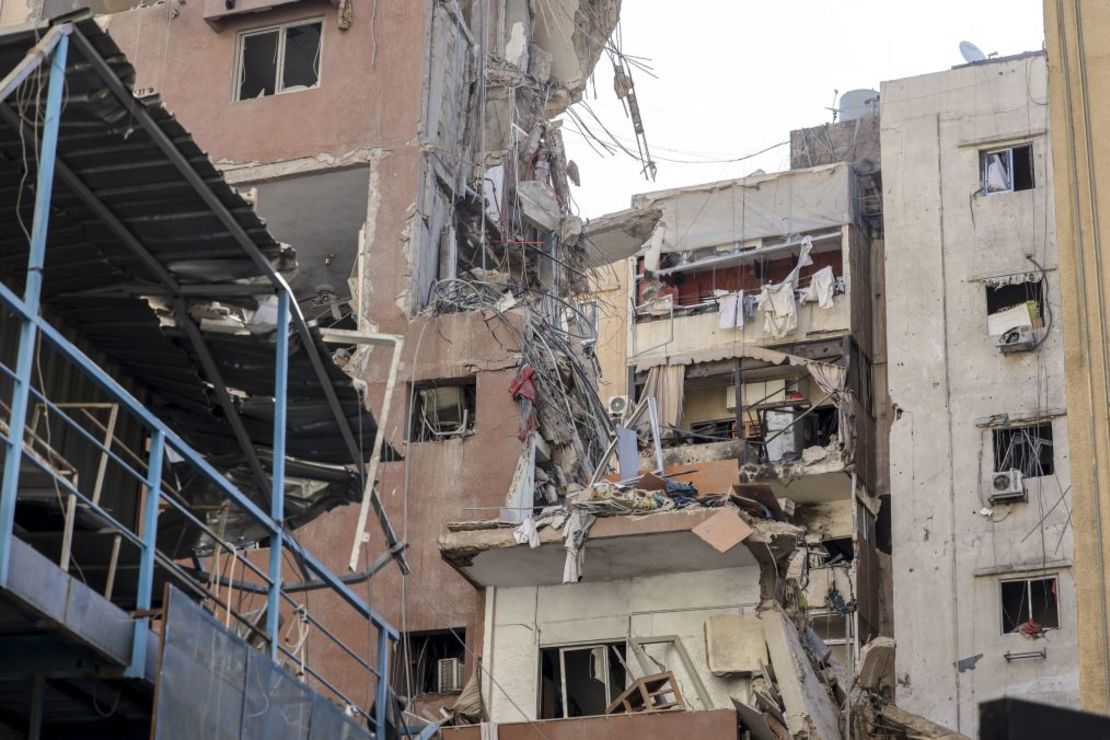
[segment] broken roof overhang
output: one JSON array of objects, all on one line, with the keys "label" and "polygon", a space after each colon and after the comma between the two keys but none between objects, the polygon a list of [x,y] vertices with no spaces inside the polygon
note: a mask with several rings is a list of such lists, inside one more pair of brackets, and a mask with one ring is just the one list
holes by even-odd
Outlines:
[{"label": "broken roof overhang", "polygon": [[[37,46],[47,33],[69,32],[73,40],[66,70],[66,95],[59,132],[42,293],[43,308],[120,366],[150,392],[149,405],[199,451],[222,461],[225,472],[264,457],[272,444],[274,334],[208,332],[200,320],[200,342],[189,341],[179,313],[176,324],[161,320],[145,296],[169,297],[190,310],[217,302],[251,312],[276,293],[289,291],[283,275],[295,269],[294,250],[275,241],[261,221],[158,100],[133,97],[134,71],[114,42],[84,13],[49,24],[19,26],[0,33],[0,76],[45,53]],[[311,464],[361,466],[369,456],[376,427],[353,380],[332,362],[320,337],[291,300],[294,328],[288,368],[288,456]],[[0,103],[0,235],[0,274],[16,284],[24,278],[28,251],[19,221],[30,224],[34,197],[21,196],[24,164],[34,170],[34,131],[20,124],[27,101],[16,94]],[[212,398],[213,386],[202,366],[208,357],[228,388],[237,390],[235,405],[253,449],[240,445],[225,412]],[[356,475],[342,494],[351,501],[362,496]],[[42,66],[24,84],[33,85],[46,74]],[[267,499],[266,484],[260,480],[258,493]]]},{"label": "broken roof overhang", "polygon": [[[801,529],[784,522],[749,520],[754,533],[740,545],[722,554],[693,532],[694,528],[724,510],[738,511],[733,506],[665,511],[638,516],[600,516],[589,531],[582,581],[603,581],[642,576],[757,565],[769,558],[781,559],[794,550],[800,538]],[[440,555],[470,581],[480,587],[496,586],[555,585],[563,583],[563,571],[566,554],[562,532],[546,527],[539,530],[540,546],[534,549],[515,542],[512,528],[492,523],[464,523],[459,531],[450,531],[439,539]]]},{"label": "broken roof overhang", "polygon": [[590,266],[596,267],[607,265],[630,257],[638,252],[651,235],[656,225],[662,217],[662,210],[658,208],[632,208],[591,219],[584,226],[583,234],[592,248],[588,249],[587,258]]},{"label": "broken roof overhang", "polygon": [[858,182],[848,163],[840,162],[810,168],[771,173],[759,173],[743,178],[640,194],[633,197],[633,206],[641,208],[657,207],[663,211],[662,218],[669,228],[661,247],[662,253],[682,252],[711,247],[740,244],[753,240],[797,234],[839,227],[853,222]]}]

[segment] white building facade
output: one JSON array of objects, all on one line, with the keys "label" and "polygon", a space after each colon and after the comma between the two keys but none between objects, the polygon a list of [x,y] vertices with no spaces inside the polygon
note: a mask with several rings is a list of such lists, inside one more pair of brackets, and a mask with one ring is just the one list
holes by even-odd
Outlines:
[{"label": "white building facade", "polygon": [[890,438],[890,482],[892,509],[894,631],[897,641],[897,701],[899,706],[972,736],[976,735],[979,703],[1006,695],[1065,705],[1078,703],[1078,678],[1061,312],[1052,194],[1045,59],[1042,53],[1031,53],[883,83],[881,130],[886,244],[886,305],[890,395],[894,410]]}]

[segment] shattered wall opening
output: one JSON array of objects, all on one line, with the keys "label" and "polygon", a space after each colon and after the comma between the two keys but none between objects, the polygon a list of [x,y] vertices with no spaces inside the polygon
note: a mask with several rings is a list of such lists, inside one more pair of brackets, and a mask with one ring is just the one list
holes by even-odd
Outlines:
[{"label": "shattered wall opening", "polygon": [[412,697],[431,694],[457,693],[462,690],[462,667],[465,656],[464,650],[466,631],[462,627],[448,630],[408,633],[404,634],[396,655],[393,684]]},{"label": "shattered wall opening", "polygon": [[626,645],[624,641],[606,643],[540,648],[540,719],[579,717],[605,714],[607,707],[626,686]]},{"label": "shattered wall opening", "polygon": [[411,416],[412,441],[417,442],[439,441],[462,436],[473,431],[476,423],[477,409],[477,394],[476,379],[472,377],[459,380],[430,381],[418,384],[413,390]]}]

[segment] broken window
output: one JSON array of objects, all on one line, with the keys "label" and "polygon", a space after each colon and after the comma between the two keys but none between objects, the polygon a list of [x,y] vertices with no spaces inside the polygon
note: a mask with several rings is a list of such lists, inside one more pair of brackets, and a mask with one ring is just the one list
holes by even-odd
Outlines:
[{"label": "broken window", "polygon": [[1044,299],[1043,284],[1040,280],[1001,285],[986,285],[986,297],[988,320],[988,332],[990,336],[1001,337],[1009,332],[1020,331],[1026,326],[1029,331],[1044,328]]},{"label": "broken window", "polygon": [[1052,426],[1048,421],[1040,424],[993,429],[993,444],[995,471],[1018,470],[1026,478],[1052,475],[1054,471],[1054,463]]},{"label": "broken window", "polygon": [[1059,629],[1059,620],[1057,590],[1057,579],[1053,577],[1001,581],[1002,634],[1020,632],[1034,636],[1038,635],[1046,629]]},{"label": "broken window", "polygon": [[461,692],[466,680],[463,671],[465,652],[465,630],[460,628],[451,630],[419,633],[405,633],[396,653],[394,683],[413,696]]},{"label": "broken window", "polygon": [[982,192],[986,194],[1026,190],[1034,188],[1033,150],[1031,143],[1023,145],[982,152],[980,156],[982,184]]},{"label": "broken window", "polygon": [[321,40],[323,26],[322,21],[314,20],[243,33],[239,38],[235,100],[245,100],[315,87],[319,84]]},{"label": "broken window", "polygon": [[417,442],[440,440],[464,435],[474,429],[476,410],[476,386],[474,378],[460,381],[436,381],[419,385],[414,389],[412,415],[412,439]]},{"label": "broken window", "polygon": [[544,648],[540,652],[540,719],[544,719],[604,715],[607,707],[625,688],[626,672],[625,668],[626,644],[621,641],[599,644]]}]

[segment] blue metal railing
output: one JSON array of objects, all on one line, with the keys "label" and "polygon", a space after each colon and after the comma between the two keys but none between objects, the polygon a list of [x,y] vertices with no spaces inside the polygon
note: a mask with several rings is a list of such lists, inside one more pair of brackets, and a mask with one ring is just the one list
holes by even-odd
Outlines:
[{"label": "blue metal railing", "polygon": [[[4,464],[0,488],[0,589],[7,584],[21,472],[29,463],[51,476],[56,490],[74,498],[140,551],[132,650],[126,676],[143,676],[156,566],[189,583],[197,580],[182,568],[174,554],[159,551],[158,520],[162,507],[175,510],[216,545],[228,551],[266,590],[266,617],[264,630],[246,620],[232,608],[231,600],[204,594],[265,639],[271,659],[280,663],[282,656],[297,661],[295,653],[281,646],[278,632],[283,601],[288,613],[296,612],[375,678],[374,713],[351,700],[315,667],[307,664],[304,671],[371,720],[381,736],[390,700],[388,677],[392,644],[400,638],[398,632],[349,587],[283,529],[290,306],[291,296],[284,290],[278,289],[278,319],[275,346],[275,397],[270,512],[264,511],[105,371],[40,316],[40,304],[54,169],[69,39],[68,26],[63,29],[52,51],[26,280],[23,298],[0,282],[0,303],[14,314],[21,325],[14,368],[0,363],[0,375],[11,379],[12,393],[7,428],[0,432]],[[28,415],[33,397],[43,404],[53,418],[109,459],[145,493],[138,515],[139,529],[135,533],[112,512],[91,499],[74,482],[57,475],[47,460],[25,451]],[[95,382],[101,391],[144,426],[150,442],[145,472],[136,468],[87,431],[47,396],[44,388],[34,388],[32,372],[39,345],[48,342],[57,354]],[[223,500],[263,530],[271,543],[267,569],[261,568],[204,523],[165,484],[165,460],[171,451],[217,489]],[[377,633],[375,661],[362,658],[282,588],[282,553],[291,553],[306,572],[311,572]]]}]

